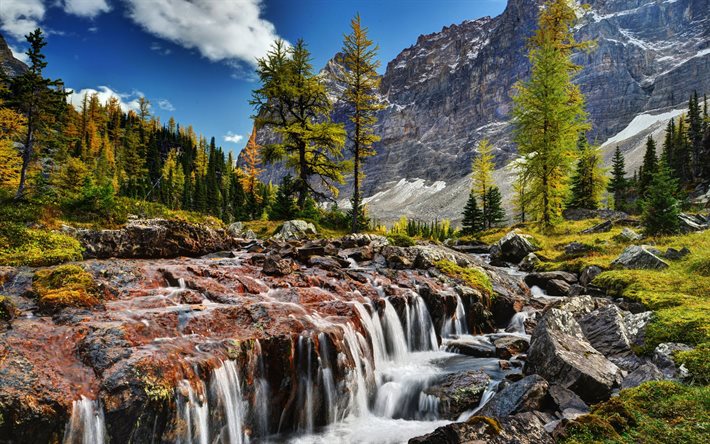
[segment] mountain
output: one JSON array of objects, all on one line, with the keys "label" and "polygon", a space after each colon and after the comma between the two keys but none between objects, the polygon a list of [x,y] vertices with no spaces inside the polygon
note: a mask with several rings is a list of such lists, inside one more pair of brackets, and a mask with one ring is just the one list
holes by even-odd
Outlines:
[{"label": "mountain", "polygon": [[28,68],[23,62],[15,58],[11,50],[2,35],[0,35],[0,68],[4,73],[10,77],[16,76],[25,72]]},{"label": "mountain", "polygon": [[[486,17],[443,28],[440,32],[420,36],[415,44],[404,50],[388,64],[381,83],[381,94],[388,107],[380,113],[377,133],[383,138],[377,146],[377,155],[366,160],[364,190],[372,215],[385,222],[403,215],[427,220],[446,217],[458,220],[470,187],[468,176],[476,144],[483,138],[489,138],[496,147],[496,179],[504,194],[509,194],[511,172],[505,167],[517,152],[511,138],[510,114],[514,84],[529,75],[526,44],[535,27],[541,0],[510,0],[502,14],[494,18]],[[575,60],[582,68],[575,80],[587,97],[587,107],[593,126],[591,134],[598,142],[612,141],[603,147],[608,158],[617,144],[629,155],[629,174],[640,162],[639,140],[648,133],[661,134],[659,130],[671,116],[680,114],[693,90],[710,93],[710,0],[586,0],[587,7],[578,7],[577,40],[597,40],[593,52],[576,54]],[[340,87],[332,74],[340,68],[333,58],[321,73],[335,97]],[[278,181],[284,172],[282,167],[270,167],[264,174],[264,179]],[[333,119],[342,121],[342,108],[336,101]],[[345,206],[349,192],[347,185],[342,194]]]}]

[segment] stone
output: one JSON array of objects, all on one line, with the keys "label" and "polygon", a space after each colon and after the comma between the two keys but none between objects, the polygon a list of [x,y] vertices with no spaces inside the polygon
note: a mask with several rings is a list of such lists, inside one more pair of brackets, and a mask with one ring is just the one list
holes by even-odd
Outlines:
[{"label": "stone", "polygon": [[295,240],[304,239],[318,234],[317,233],[315,226],[311,223],[301,220],[292,220],[284,222],[284,223],[279,230],[273,237],[274,239],[281,240]]},{"label": "stone", "polygon": [[611,264],[613,267],[629,269],[664,269],[669,267],[668,263],[664,261],[650,251],[645,246],[633,245],[626,248]]},{"label": "stone", "polygon": [[614,239],[623,242],[634,242],[642,239],[644,237],[627,227],[624,227],[621,232],[614,237]]},{"label": "stone", "polygon": [[292,266],[292,261],[288,259],[284,259],[278,256],[268,255],[264,259],[262,271],[266,274],[269,275],[281,276],[289,274],[293,271]]},{"label": "stone", "polygon": [[524,257],[520,262],[518,266],[521,271],[532,272],[537,264],[539,264],[541,261],[535,253],[530,253]]},{"label": "stone", "polygon": [[548,393],[553,401],[557,405],[557,410],[561,413],[563,418],[568,419],[573,419],[589,412],[589,408],[583,400],[572,391],[558,384],[551,384],[548,390]]},{"label": "stone", "polygon": [[593,265],[587,266],[583,268],[579,278],[579,282],[582,286],[587,287],[598,275],[602,273],[602,269],[600,267]]},{"label": "stone", "polygon": [[227,228],[227,232],[234,237],[242,237],[244,228],[244,226],[243,222],[235,222],[230,224]]},{"label": "stone", "polygon": [[563,280],[553,279],[548,281],[545,288],[546,292],[549,296],[565,296],[570,294],[572,286],[567,282]]},{"label": "stone", "polygon": [[594,249],[594,247],[590,245],[574,241],[564,246],[564,252],[565,256],[572,257],[577,257],[585,255]]},{"label": "stone", "polygon": [[454,423],[440,427],[428,434],[420,437],[410,439],[408,444],[526,444],[553,444],[554,441],[551,436],[545,429],[545,423],[536,413],[526,412],[497,419],[488,418],[483,416],[474,416],[464,422]]},{"label": "stone", "polygon": [[529,347],[529,341],[523,337],[511,335],[509,336],[504,336],[493,341],[496,351],[496,356],[503,359],[509,359],[514,355],[526,352]]},{"label": "stone", "polygon": [[487,416],[499,418],[528,411],[542,410],[549,385],[545,379],[537,375],[531,375],[512,383],[494,395],[477,413],[482,416]]},{"label": "stone", "polygon": [[608,398],[613,388],[617,387],[621,381],[621,370],[591,346],[585,337],[581,328],[571,313],[553,308],[548,310],[533,332],[525,369],[526,374],[537,374],[553,383],[557,383],[574,392],[587,402],[595,402]]},{"label": "stone", "polygon": [[583,316],[603,306],[608,305],[611,303],[608,299],[597,298],[587,295],[583,295],[579,296],[570,297],[560,301],[553,303],[551,307],[553,307],[571,314],[576,318]]},{"label": "stone", "polygon": [[685,375],[686,372],[682,366],[677,366],[673,354],[679,351],[691,351],[693,348],[685,344],[679,343],[661,343],[656,348],[653,354],[652,361],[663,374],[669,379],[682,379]]},{"label": "stone", "polygon": [[496,348],[491,344],[485,344],[477,342],[460,340],[453,340],[446,343],[446,351],[479,358],[496,357]]},{"label": "stone", "polygon": [[580,318],[578,322],[584,334],[587,339],[595,349],[607,357],[614,356],[627,356],[632,354],[631,345],[622,313],[617,306],[611,304],[598,309]]},{"label": "stone", "polygon": [[423,393],[427,395],[433,396],[439,400],[439,416],[443,419],[450,419],[454,420],[459,417],[462,413],[476,407],[480,402],[483,394],[488,386],[490,379],[485,372],[479,370],[460,373],[453,373],[448,375],[441,381],[425,389]]},{"label": "stone", "polygon": [[646,311],[639,313],[625,313],[623,318],[630,344],[638,346],[643,345],[644,342],[646,329],[653,317],[653,311]]},{"label": "stone", "polygon": [[251,230],[249,229],[245,231],[242,236],[245,239],[251,240],[255,240],[258,238],[257,235]]},{"label": "stone", "polygon": [[607,220],[603,222],[593,226],[580,232],[580,234],[592,234],[596,233],[609,232],[612,228],[612,220]]},{"label": "stone", "polygon": [[492,260],[502,261],[514,263],[519,263],[524,257],[539,249],[534,247],[527,238],[513,231],[508,233],[489,249]]},{"label": "stone", "polygon": [[664,258],[671,260],[679,260],[690,254],[690,250],[684,246],[681,250],[679,250],[672,248],[668,248],[663,255]]},{"label": "stone", "polygon": [[680,227],[681,231],[685,233],[704,230],[710,228],[710,218],[708,218],[699,214],[692,214],[682,213],[679,215],[679,219]]},{"label": "stone", "polygon": [[657,381],[665,379],[663,372],[660,371],[656,365],[651,362],[649,362],[639,366],[633,371],[628,374],[623,380],[621,386],[622,389],[626,389],[636,387],[647,381]]},{"label": "stone", "polygon": [[536,286],[541,287],[549,296],[567,296],[572,285],[578,282],[577,276],[571,273],[560,271],[554,271],[552,272],[541,272],[531,273],[524,277],[524,281],[529,287]]}]

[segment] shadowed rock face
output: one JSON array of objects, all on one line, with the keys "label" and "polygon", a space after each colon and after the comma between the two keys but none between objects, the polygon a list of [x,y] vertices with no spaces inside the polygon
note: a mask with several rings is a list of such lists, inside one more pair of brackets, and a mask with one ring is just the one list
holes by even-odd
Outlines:
[{"label": "shadowed rock face", "polygon": [[[506,10],[496,18],[486,17],[446,27],[440,32],[420,36],[416,43],[389,62],[381,83],[381,95],[388,105],[381,113],[376,132],[383,139],[376,145],[377,155],[366,160],[364,171],[367,177],[363,189],[373,215],[381,220],[394,220],[403,214],[421,219],[448,218],[459,219],[469,192],[468,175],[477,142],[487,136],[496,148],[496,161],[500,168],[515,156],[516,149],[512,142],[510,119],[513,85],[529,74],[529,64],[526,54],[526,41],[535,29],[540,0],[509,0]],[[589,0],[590,11],[580,11],[575,35],[578,40],[596,39],[596,50],[575,56],[575,62],[583,66],[576,79],[587,99],[587,110],[593,125],[590,137],[601,142],[620,132],[640,113],[685,108],[689,96],[696,88],[699,93],[710,90],[710,55],[707,44],[710,32],[707,0],[681,0],[670,2],[651,0]],[[334,95],[341,88],[331,75],[340,69],[334,61],[322,71]],[[262,179],[278,181],[286,172],[280,165],[265,172]],[[508,194],[510,184],[501,170],[496,178],[504,194]],[[333,120],[345,121],[342,106],[337,102]],[[344,192],[342,204],[346,206],[350,193]],[[625,153],[633,147],[630,143],[621,145]]]},{"label": "shadowed rock face", "polygon": [[13,54],[2,35],[0,35],[0,69],[10,77],[14,77],[27,71],[28,67],[21,61],[15,58]]}]

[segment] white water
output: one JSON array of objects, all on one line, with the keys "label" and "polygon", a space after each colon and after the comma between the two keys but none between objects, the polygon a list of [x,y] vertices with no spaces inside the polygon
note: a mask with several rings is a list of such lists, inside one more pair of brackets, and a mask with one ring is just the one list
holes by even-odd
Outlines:
[{"label": "white water", "polygon": [[73,401],[71,417],[68,425],[66,428],[63,440],[64,444],[101,444],[106,442],[106,433],[105,422],[103,412],[97,401],[89,399],[82,395],[80,399]]},{"label": "white water", "polygon": [[212,382],[212,392],[217,403],[216,410],[221,410],[225,422],[222,426],[218,433],[221,441],[226,442],[228,437],[230,444],[245,444],[249,442],[248,438],[244,432],[244,401],[241,394],[240,380],[235,363],[232,361],[225,361],[221,367],[217,368],[213,371]]},{"label": "white water", "polygon": [[513,332],[522,334],[526,333],[524,324],[528,317],[528,312],[522,311],[514,314],[509,323],[506,329],[507,332]]},{"label": "white water", "polygon": [[466,315],[464,305],[459,295],[456,295],[457,303],[456,310],[454,314],[451,318],[447,319],[442,328],[441,335],[443,337],[460,336],[469,332],[466,323]]},{"label": "white water", "polygon": [[204,398],[205,388],[203,383],[200,384],[201,391],[198,395],[187,380],[184,380],[179,383],[178,390],[188,399],[178,398],[178,414],[184,428],[184,434],[178,437],[178,444],[189,443],[209,444],[209,407],[206,399]]}]

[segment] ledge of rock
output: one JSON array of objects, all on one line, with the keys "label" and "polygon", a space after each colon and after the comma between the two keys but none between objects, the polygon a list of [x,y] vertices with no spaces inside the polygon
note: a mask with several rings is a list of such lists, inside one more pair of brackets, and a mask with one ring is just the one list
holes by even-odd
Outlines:
[{"label": "ledge of rock", "polygon": [[203,224],[193,224],[178,220],[154,219],[132,220],[124,228],[113,230],[100,230],[64,228],[67,232],[79,240],[84,250],[84,259],[97,258],[169,258],[181,256],[199,256],[223,250],[228,250],[236,247],[238,242],[224,229],[211,227]]}]

